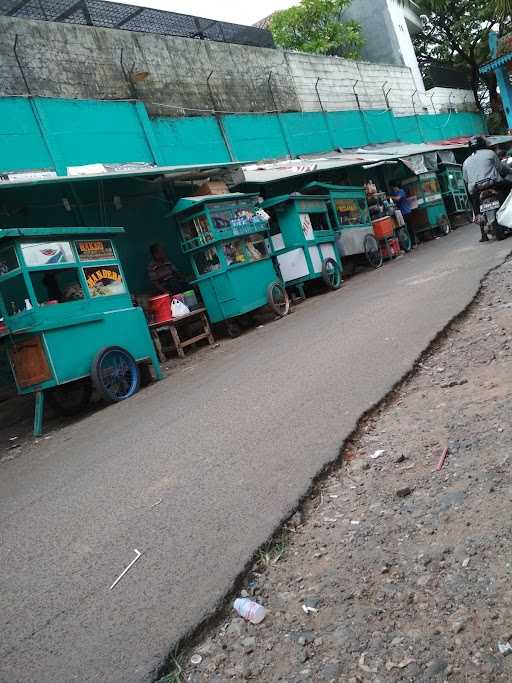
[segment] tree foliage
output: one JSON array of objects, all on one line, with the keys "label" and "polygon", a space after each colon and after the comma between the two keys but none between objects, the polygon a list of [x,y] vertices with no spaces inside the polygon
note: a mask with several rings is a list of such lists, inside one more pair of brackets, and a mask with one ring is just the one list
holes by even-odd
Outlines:
[{"label": "tree foliage", "polygon": [[270,25],[270,29],[277,45],[285,49],[295,50],[305,52],[338,56],[353,59],[359,57],[363,42],[359,24],[354,21],[341,21],[341,15],[344,9],[350,4],[350,0],[301,0],[300,4],[273,14]]},{"label": "tree foliage", "polygon": [[428,73],[430,65],[447,66],[466,71],[478,105],[482,110],[488,99],[497,103],[496,82],[493,73],[484,77],[479,74],[479,66],[491,58],[488,45],[489,31],[498,29],[501,25],[502,30],[507,30],[509,25],[508,14],[512,0],[415,0],[420,9],[419,14],[426,15],[427,20],[423,31],[414,37],[414,44],[419,64],[424,76],[428,81]]}]

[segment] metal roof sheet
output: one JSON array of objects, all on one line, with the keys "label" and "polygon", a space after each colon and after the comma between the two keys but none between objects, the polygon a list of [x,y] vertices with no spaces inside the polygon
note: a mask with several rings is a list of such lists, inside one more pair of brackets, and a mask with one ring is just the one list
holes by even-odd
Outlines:
[{"label": "metal roof sheet", "polygon": [[58,237],[72,237],[85,236],[123,234],[126,230],[122,227],[52,227],[50,228],[14,228],[0,229],[0,239],[11,238]]}]

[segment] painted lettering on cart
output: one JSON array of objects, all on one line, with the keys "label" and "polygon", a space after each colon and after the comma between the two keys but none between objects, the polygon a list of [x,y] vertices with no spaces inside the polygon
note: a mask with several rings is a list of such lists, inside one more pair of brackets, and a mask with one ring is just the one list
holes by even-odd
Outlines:
[{"label": "painted lettering on cart", "polygon": [[84,272],[90,295],[93,297],[125,293],[123,279],[118,266],[110,266],[102,268],[96,267],[85,268]]},{"label": "painted lettering on cart", "polygon": [[98,240],[94,241],[79,241],[75,242],[80,261],[93,261],[101,259],[109,259],[114,258],[114,254],[112,244],[110,240]]}]

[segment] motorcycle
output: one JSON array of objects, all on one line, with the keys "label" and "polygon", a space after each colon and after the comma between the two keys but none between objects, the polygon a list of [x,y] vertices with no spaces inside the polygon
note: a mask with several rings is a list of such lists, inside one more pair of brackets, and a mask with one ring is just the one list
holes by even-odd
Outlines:
[{"label": "motorcycle", "polygon": [[482,233],[494,237],[497,241],[502,240],[512,234],[512,230],[499,224],[497,220],[497,213],[508,194],[509,187],[504,191],[501,182],[488,178],[476,183],[475,188],[477,195],[479,208],[479,212],[476,217],[476,221],[482,229]]}]

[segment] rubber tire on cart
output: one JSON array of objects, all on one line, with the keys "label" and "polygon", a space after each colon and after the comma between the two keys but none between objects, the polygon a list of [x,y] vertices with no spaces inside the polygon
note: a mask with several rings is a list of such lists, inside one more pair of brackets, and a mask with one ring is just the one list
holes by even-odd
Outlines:
[{"label": "rubber tire on cart", "polygon": [[267,286],[267,302],[272,311],[279,317],[283,317],[288,314],[290,307],[290,300],[284,284],[278,281],[274,281]]},{"label": "rubber tire on cart", "polygon": [[45,396],[53,409],[62,416],[67,417],[72,417],[77,415],[85,410],[89,403],[92,395],[92,385],[89,378],[78,380],[60,385],[45,391]]},{"label": "rubber tire on cart", "polygon": [[443,218],[445,219],[442,219],[438,226],[438,231],[440,236],[447,236],[451,231],[451,227],[450,223],[447,218]]},{"label": "rubber tire on cart", "polygon": [[373,234],[367,234],[364,239],[364,244],[363,242],[365,256],[369,264],[372,268],[376,269],[381,267],[383,262],[383,258],[381,250],[377,240]]},{"label": "rubber tire on cart", "polygon": [[[103,399],[109,403],[115,403],[126,399],[134,395],[140,388],[140,370],[133,356],[126,350],[118,346],[110,346],[99,351],[92,362],[91,369],[91,377],[93,385]],[[114,367],[107,367],[110,362]]]},{"label": "rubber tire on cart", "polygon": [[411,238],[408,231],[405,227],[400,227],[397,231],[397,236],[399,243],[400,247],[403,251],[407,253],[412,250],[412,243]]},{"label": "rubber tire on cart", "polygon": [[322,279],[327,287],[332,290],[337,290],[341,287],[342,281],[342,273],[341,268],[336,260],[332,258],[326,258],[322,264]]}]

